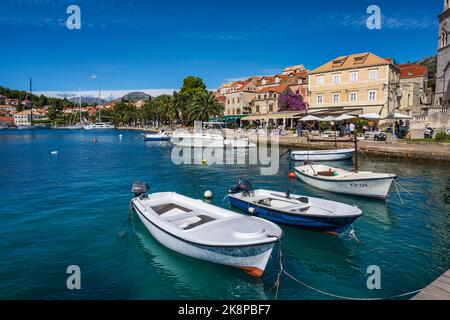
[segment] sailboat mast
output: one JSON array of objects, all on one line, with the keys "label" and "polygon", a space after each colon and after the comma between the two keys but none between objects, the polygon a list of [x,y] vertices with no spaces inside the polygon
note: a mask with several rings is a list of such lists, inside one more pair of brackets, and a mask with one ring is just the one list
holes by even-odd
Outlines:
[{"label": "sailboat mast", "polygon": [[82,123],[82,109],[81,94],[81,89],[79,86],[79,101],[80,117],[80,127]]},{"label": "sailboat mast", "polygon": [[101,86],[99,83],[99,92],[98,101],[99,113],[99,117],[98,121],[100,124],[101,120],[101,110],[100,106],[101,92]]},{"label": "sailboat mast", "polygon": [[29,84],[30,100],[31,111],[30,114],[30,120],[32,126],[33,124],[33,106],[31,102],[32,100],[32,79],[30,76]]}]

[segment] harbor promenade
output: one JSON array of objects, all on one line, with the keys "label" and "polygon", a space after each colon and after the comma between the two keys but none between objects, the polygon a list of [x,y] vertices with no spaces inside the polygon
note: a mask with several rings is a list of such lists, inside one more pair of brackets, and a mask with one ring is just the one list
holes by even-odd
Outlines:
[{"label": "harbor promenade", "polygon": [[[450,143],[437,143],[409,140],[404,140],[393,142],[385,142],[369,140],[358,141],[358,148],[360,152],[368,155],[372,155],[396,158],[404,158],[414,160],[437,161],[446,161],[450,162]],[[299,137],[292,135],[278,137],[280,146],[287,147],[319,149],[333,149],[335,145],[333,138],[325,142],[308,142],[307,137]],[[252,142],[257,142],[266,141],[270,144],[273,137],[269,136],[252,134],[246,134]],[[146,128],[124,127],[118,129],[145,131],[158,131],[158,128]],[[354,143],[339,143],[338,148],[354,147]],[[236,133],[236,136],[242,136],[242,133]],[[171,132],[168,128],[167,132]]]},{"label": "harbor promenade", "polygon": [[427,287],[423,289],[420,293],[413,297],[412,300],[450,300],[450,269],[448,271]]}]

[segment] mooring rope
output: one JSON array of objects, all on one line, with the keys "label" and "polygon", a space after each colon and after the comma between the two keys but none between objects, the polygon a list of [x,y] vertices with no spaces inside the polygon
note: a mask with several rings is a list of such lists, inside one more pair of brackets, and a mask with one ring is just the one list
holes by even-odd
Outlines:
[{"label": "mooring rope", "polygon": [[299,284],[311,290],[321,294],[327,296],[343,300],[366,301],[370,301],[391,300],[399,298],[416,294],[422,291],[424,289],[421,289],[401,294],[393,296],[386,297],[370,298],[358,298],[345,296],[332,293],[316,288],[306,283],[295,277],[289,273],[284,269],[284,256],[282,250],[281,238],[274,236],[270,236],[278,239],[279,248],[278,253],[280,266],[280,270],[277,276],[277,279],[274,285],[270,290],[270,291],[276,288],[275,300],[278,300],[279,296],[279,292],[281,284],[281,277],[283,274]]},{"label": "mooring rope", "polygon": [[396,191],[400,200],[403,206],[404,205],[406,204],[404,203],[401,196],[396,182],[395,179],[392,179],[396,189]]}]

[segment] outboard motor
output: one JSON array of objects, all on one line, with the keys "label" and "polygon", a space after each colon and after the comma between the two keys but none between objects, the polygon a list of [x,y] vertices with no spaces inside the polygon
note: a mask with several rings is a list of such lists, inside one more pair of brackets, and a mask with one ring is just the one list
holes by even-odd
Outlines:
[{"label": "outboard motor", "polygon": [[141,181],[137,181],[133,184],[131,192],[133,192],[135,196],[135,197],[139,197],[144,196],[150,191],[150,187],[149,186],[146,182]]},{"label": "outboard motor", "polygon": [[242,193],[247,194],[251,193],[253,190],[253,188],[251,184],[248,180],[243,179],[239,179],[238,183],[237,183],[236,187],[232,188],[229,192],[232,194]]}]

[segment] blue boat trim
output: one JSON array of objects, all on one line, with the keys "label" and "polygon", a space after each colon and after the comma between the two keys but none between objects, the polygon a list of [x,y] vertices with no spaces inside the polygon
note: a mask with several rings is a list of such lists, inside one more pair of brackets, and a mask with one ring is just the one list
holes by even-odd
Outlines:
[{"label": "blue boat trim", "polygon": [[250,208],[254,210],[254,214],[261,218],[281,224],[300,228],[310,230],[324,232],[332,232],[341,234],[347,230],[359,216],[334,218],[332,217],[329,218],[323,217],[300,215],[292,215],[276,210],[270,210],[262,206],[259,206],[255,204],[251,204],[245,201],[229,196],[230,205],[240,210],[248,213]]}]

